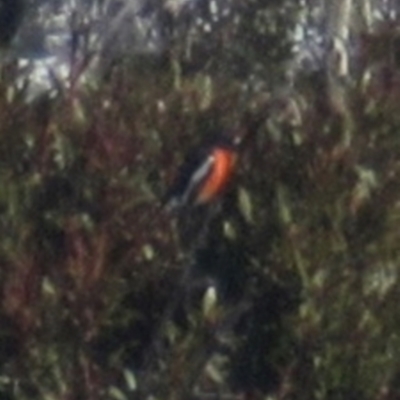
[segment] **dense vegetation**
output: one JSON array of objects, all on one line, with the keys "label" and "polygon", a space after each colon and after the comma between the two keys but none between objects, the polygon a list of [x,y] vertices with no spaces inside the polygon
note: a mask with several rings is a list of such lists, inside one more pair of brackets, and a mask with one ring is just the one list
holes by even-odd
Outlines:
[{"label": "dense vegetation", "polygon": [[[28,101],[29,74],[22,75],[14,56],[4,57],[0,67],[0,391],[0,399],[93,399],[392,399],[400,398],[400,320],[399,307],[400,235],[400,92],[399,19],[384,20],[354,32],[350,73],[333,84],[324,60],[308,68],[294,65],[294,29],[305,6],[293,1],[231,1],[225,18],[215,18],[207,7],[196,10],[210,26],[198,25],[190,14],[158,13],[166,39],[164,49],[156,54],[133,53],[110,61],[103,52],[94,71],[89,70],[89,55],[79,48],[71,59],[71,74],[65,81],[53,77],[52,89]],[[160,207],[160,200],[188,149],[212,132],[231,129],[253,137],[240,157],[238,172],[228,193],[199,217],[191,213],[179,221]],[[217,304],[205,304],[214,284],[217,288]],[[2,41],[10,43],[16,24]],[[200,277],[185,279],[188,268]],[[203,285],[202,277],[213,278]]]}]

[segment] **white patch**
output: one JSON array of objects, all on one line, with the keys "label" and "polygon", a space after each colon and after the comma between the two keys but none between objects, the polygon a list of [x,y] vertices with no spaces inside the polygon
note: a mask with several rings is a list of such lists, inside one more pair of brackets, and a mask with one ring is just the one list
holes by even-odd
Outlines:
[{"label": "white patch", "polygon": [[210,172],[215,161],[215,157],[211,154],[198,169],[193,175],[191,179],[187,189],[184,194],[182,200],[183,203],[186,203],[195,188]]}]

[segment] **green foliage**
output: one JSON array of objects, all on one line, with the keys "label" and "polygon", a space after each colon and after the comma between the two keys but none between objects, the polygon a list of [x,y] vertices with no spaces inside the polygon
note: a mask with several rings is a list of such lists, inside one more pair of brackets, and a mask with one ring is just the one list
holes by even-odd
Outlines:
[{"label": "green foliage", "polygon": [[[61,82],[55,97],[47,94],[28,103],[14,63],[2,64],[0,74],[0,315],[0,399],[106,399],[149,398],[150,393],[133,391],[144,382],[158,380],[156,399],[201,398],[208,395],[262,399],[390,399],[399,397],[399,329],[398,304],[400,171],[399,64],[394,57],[377,54],[376,47],[399,36],[395,28],[364,36],[360,42],[364,63],[348,92],[348,114],[352,120],[349,146],[343,144],[344,117],[329,103],[321,71],[297,76],[286,98],[246,90],[249,76],[259,71],[268,87],[279,90],[284,74],[278,72],[290,53],[290,33],[296,16],[293,2],[233,2],[242,13],[238,23],[234,18],[217,27],[216,42],[208,43],[210,35],[197,32],[192,59],[184,51],[187,38],[177,35],[167,59],[149,61],[137,55],[106,71],[102,82],[76,86]],[[254,139],[240,157],[240,166],[231,191],[221,201],[219,213],[210,225],[208,249],[197,254],[197,261],[223,281],[219,300],[212,290],[207,306],[191,306],[173,316],[167,314],[189,258],[177,236],[173,218],[160,208],[159,199],[188,148],[216,129],[236,127],[246,129],[247,116],[264,119]],[[156,359],[161,368],[147,369],[146,362],[161,320],[165,323],[170,352]],[[202,48],[212,46],[207,59]]]}]

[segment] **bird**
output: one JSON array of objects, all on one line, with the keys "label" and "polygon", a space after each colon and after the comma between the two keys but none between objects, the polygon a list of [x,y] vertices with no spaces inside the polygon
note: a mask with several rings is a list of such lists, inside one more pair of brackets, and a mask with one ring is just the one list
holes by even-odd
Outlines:
[{"label": "bird", "polygon": [[187,153],[164,197],[161,203],[168,211],[176,212],[183,211],[190,211],[194,208],[208,208],[204,206],[215,204],[225,194],[239,165],[239,158],[242,154],[256,138],[258,130],[265,122],[265,113],[260,111],[257,115],[250,111],[243,113],[242,122],[236,128],[225,130],[215,130],[206,136],[200,143]]},{"label": "bird", "polygon": [[204,206],[211,204],[219,199],[224,194],[230,183],[237,167],[238,155],[238,147],[235,139],[226,135],[216,135],[190,151],[186,156],[175,177],[175,178],[166,195],[163,202],[169,210],[173,211]]}]

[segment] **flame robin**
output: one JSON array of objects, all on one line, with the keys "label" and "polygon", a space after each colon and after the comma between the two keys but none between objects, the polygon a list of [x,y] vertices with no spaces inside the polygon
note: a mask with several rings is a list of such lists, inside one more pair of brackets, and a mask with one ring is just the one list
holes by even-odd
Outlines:
[{"label": "flame robin", "polygon": [[192,206],[199,206],[209,204],[218,199],[226,190],[236,170],[239,153],[243,152],[244,150],[255,137],[259,128],[265,121],[264,112],[259,115],[253,115],[253,113],[246,113],[243,118],[242,127],[233,131],[228,134],[221,134],[208,137],[206,142],[188,154],[179,170],[175,180],[166,195],[163,203],[171,210],[183,209]]},{"label": "flame robin", "polygon": [[197,206],[209,204],[220,197],[224,192],[230,182],[236,167],[238,153],[238,149],[233,139],[223,136],[214,139],[209,143],[188,154],[181,167],[173,184],[167,194],[165,202],[169,208],[173,210],[190,206]]}]

